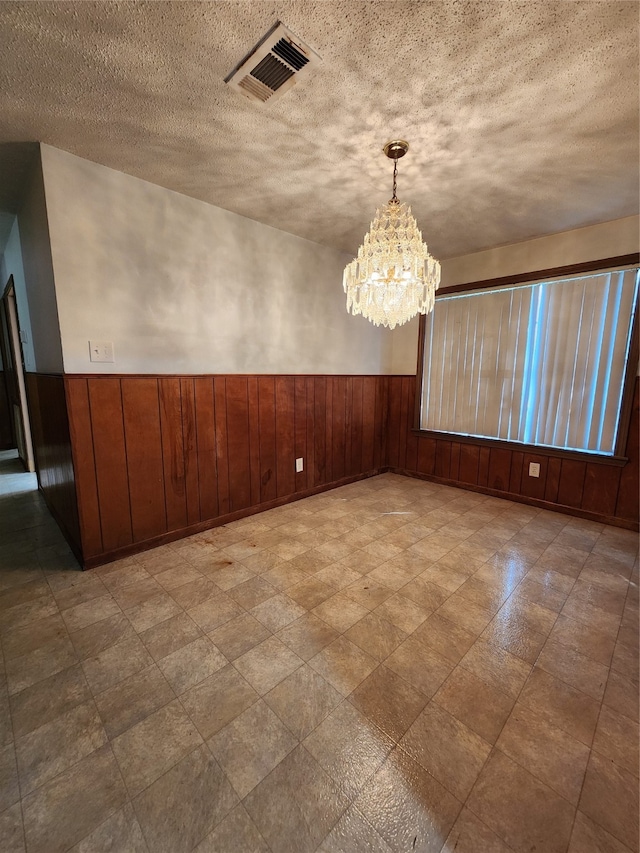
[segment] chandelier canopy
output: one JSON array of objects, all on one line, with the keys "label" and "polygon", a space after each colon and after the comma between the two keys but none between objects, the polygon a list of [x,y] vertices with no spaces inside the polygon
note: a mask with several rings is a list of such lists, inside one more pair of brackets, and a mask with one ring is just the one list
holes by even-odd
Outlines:
[{"label": "chandelier canopy", "polygon": [[354,315],[361,314],[376,325],[382,325],[392,329],[405,323],[417,314],[426,314],[433,310],[436,291],[440,282],[440,264],[430,254],[409,206],[399,201],[396,194],[397,162],[408,150],[409,144],[401,139],[386,143],[383,150],[388,157],[394,160],[393,184],[393,196],[385,207],[378,208],[376,215],[356,257],[344,269],[343,284],[347,297],[347,310]]}]

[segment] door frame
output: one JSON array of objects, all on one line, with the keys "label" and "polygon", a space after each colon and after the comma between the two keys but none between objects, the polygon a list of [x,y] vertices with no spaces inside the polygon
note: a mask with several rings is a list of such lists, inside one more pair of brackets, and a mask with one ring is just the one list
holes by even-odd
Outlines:
[{"label": "door frame", "polygon": [[[5,371],[13,369],[16,380],[20,425],[24,447],[20,447],[20,438],[17,434],[14,421],[14,434],[20,457],[27,471],[35,472],[35,463],[27,396],[23,349],[22,345],[20,324],[13,275],[10,275],[2,296],[2,305],[3,323],[8,331],[7,351],[11,363],[5,366]],[[10,404],[12,408],[17,404],[10,392]]]}]

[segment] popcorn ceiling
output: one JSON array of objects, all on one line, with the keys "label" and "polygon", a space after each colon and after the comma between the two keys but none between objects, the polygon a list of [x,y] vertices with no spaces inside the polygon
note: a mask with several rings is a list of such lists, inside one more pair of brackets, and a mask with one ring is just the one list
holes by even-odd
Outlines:
[{"label": "popcorn ceiling", "polygon": [[[638,213],[638,4],[630,2],[353,2],[301,2],[154,2],[0,3],[0,212],[17,209],[16,150],[4,143],[43,142],[314,241],[355,253],[378,205],[385,203],[391,195],[391,167],[380,149],[396,135],[411,142],[409,154],[399,164],[398,198],[410,204],[432,252],[438,259]],[[257,106],[225,86],[223,79],[278,18],[321,55],[324,64],[277,101]]]}]

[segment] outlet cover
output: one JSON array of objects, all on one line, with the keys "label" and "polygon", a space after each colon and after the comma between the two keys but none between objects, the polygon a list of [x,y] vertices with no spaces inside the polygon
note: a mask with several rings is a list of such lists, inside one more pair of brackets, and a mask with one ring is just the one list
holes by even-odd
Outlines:
[{"label": "outlet cover", "polygon": [[114,363],[114,353],[113,342],[107,341],[89,341],[90,357],[91,362]]},{"label": "outlet cover", "polygon": [[303,459],[302,457],[300,458],[296,458],[295,465],[296,463],[296,473],[298,473],[303,472],[304,468]]},{"label": "outlet cover", "polygon": [[540,463],[529,463],[529,477],[540,478]]}]

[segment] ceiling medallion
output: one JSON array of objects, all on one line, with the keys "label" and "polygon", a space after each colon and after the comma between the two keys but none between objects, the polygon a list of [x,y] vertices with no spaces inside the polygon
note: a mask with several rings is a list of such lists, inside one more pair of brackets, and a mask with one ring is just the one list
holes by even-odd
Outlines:
[{"label": "ceiling medallion", "polygon": [[433,310],[435,294],[440,282],[441,264],[431,256],[409,206],[399,201],[396,194],[397,172],[397,161],[406,154],[409,144],[402,140],[394,140],[383,146],[386,156],[394,160],[393,183],[393,196],[384,209],[379,207],[356,257],[344,269],[343,284],[347,297],[347,310],[354,315],[361,314],[375,325],[382,325],[392,329],[405,323],[418,314],[427,314]]}]

